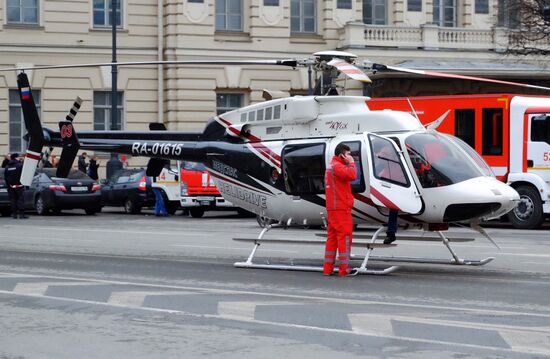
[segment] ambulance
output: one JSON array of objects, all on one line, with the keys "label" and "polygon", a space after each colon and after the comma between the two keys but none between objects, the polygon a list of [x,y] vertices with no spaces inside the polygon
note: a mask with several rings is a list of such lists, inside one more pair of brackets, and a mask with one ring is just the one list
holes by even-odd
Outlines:
[{"label": "ambulance", "polygon": [[507,94],[487,94],[485,95],[456,95],[391,98],[378,98],[367,101],[368,108],[372,110],[395,110],[408,112],[418,117],[425,126],[443,117],[445,118],[436,129],[440,132],[451,134],[461,139],[477,151],[489,165],[497,178],[513,187],[520,194],[521,200],[517,207],[507,215],[514,228],[531,229],[539,227],[550,213],[550,97]]}]

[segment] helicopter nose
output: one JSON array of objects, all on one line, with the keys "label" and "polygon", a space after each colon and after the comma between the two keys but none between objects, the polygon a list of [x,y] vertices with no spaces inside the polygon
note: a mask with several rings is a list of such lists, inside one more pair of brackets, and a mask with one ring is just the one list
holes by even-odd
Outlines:
[{"label": "helicopter nose", "polygon": [[501,182],[494,178],[486,177],[480,177],[456,184],[462,188],[457,188],[458,191],[464,190],[459,199],[455,203],[451,204],[445,209],[443,217],[443,222],[451,222],[475,218],[479,218],[488,219],[500,217],[514,208],[519,201],[519,194],[511,187]]}]

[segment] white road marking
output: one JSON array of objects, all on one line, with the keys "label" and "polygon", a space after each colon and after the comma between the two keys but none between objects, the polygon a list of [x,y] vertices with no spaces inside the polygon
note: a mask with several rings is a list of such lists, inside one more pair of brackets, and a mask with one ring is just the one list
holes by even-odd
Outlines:
[{"label": "white road marking", "polygon": [[491,330],[497,332],[510,347],[515,351],[550,354],[550,327],[527,327],[497,324],[443,320],[432,318],[423,317],[401,316],[386,314],[377,314],[356,313],[347,315],[352,326],[352,331],[363,334],[396,337],[393,331],[391,321],[397,321],[418,324],[425,324],[468,329],[483,330]]},{"label": "white road marking", "polygon": [[308,304],[305,302],[279,301],[256,302],[248,301],[220,301],[218,304],[218,315],[224,318],[228,319],[245,320],[250,321],[255,319],[255,311],[258,306],[269,305],[289,305]]},{"label": "white road marking", "polygon": [[141,307],[144,303],[146,296],[171,295],[189,295],[200,294],[196,292],[182,291],[117,291],[113,291],[111,295],[107,302],[110,304],[113,304],[128,307]]},{"label": "white road marking", "polygon": [[12,291],[17,294],[21,294],[44,295],[50,286],[81,286],[98,285],[102,285],[101,283],[89,282],[36,282],[32,283],[18,283]]}]

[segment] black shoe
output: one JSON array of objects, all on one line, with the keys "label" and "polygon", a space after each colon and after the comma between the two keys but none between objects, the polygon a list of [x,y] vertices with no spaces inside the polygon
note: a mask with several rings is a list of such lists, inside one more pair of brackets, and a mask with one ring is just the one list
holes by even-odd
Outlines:
[{"label": "black shoe", "polygon": [[396,238],[395,233],[389,232],[386,233],[386,238],[383,243],[386,244],[390,244],[396,240]]},{"label": "black shoe", "polygon": [[27,215],[23,214],[24,215],[19,215],[20,220],[21,219],[25,219],[29,218]]}]

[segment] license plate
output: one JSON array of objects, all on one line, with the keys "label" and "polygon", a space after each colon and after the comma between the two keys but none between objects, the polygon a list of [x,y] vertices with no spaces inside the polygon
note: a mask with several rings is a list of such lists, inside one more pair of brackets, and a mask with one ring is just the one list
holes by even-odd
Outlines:
[{"label": "license plate", "polygon": [[200,201],[200,204],[204,206],[208,206],[210,205],[210,201]]},{"label": "license plate", "polygon": [[74,191],[78,191],[80,192],[89,190],[88,189],[88,187],[82,186],[74,186],[76,187],[71,187],[71,190]]},{"label": "license plate", "polygon": [[0,192],[3,193],[7,192],[7,188],[2,188],[1,190],[0,188]]},{"label": "license plate", "polygon": [[198,196],[196,197],[197,201],[205,201],[209,202],[210,201],[214,201],[215,198],[210,196]]}]

